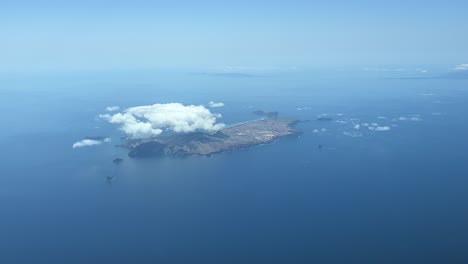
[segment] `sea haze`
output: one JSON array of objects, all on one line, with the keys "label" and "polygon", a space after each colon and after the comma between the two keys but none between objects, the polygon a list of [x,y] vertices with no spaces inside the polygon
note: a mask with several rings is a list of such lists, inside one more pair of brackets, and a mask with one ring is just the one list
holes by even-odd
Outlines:
[{"label": "sea haze", "polygon": [[[0,76],[0,109],[2,116],[0,167],[0,263],[429,263],[466,263],[468,239],[468,201],[467,123],[468,81],[447,79],[384,79],[366,72],[357,77],[334,71],[326,73],[306,72],[255,76],[219,75],[164,72],[123,72]],[[123,135],[116,126],[97,117],[109,106],[119,106],[123,109],[133,106],[175,102],[208,106],[209,101],[225,103],[223,107],[209,109],[224,116],[218,120],[228,125],[259,118],[251,112],[257,110],[278,111],[281,116],[307,120],[296,127],[304,133],[299,137],[281,139],[274,143],[205,157],[133,159],[128,158],[126,149],[115,147]],[[72,148],[73,144],[87,136],[110,137],[112,141],[89,147]],[[315,121],[320,116],[330,117],[332,121]],[[120,165],[112,164],[115,158],[125,159]],[[106,176],[116,177],[111,183],[105,181]]]}]

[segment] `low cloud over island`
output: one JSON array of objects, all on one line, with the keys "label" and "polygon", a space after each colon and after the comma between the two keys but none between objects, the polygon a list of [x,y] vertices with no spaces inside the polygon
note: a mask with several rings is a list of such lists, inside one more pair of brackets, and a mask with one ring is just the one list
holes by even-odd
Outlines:
[{"label": "low cloud over island", "polygon": [[201,105],[184,105],[180,103],[166,103],[132,107],[115,114],[102,114],[99,117],[113,124],[119,124],[122,131],[126,133],[129,137],[134,139],[145,138],[156,136],[166,131],[177,133],[186,133],[198,131],[207,132],[215,132],[225,127],[224,123],[216,123],[217,118],[222,118],[220,114],[213,113],[208,109]]}]

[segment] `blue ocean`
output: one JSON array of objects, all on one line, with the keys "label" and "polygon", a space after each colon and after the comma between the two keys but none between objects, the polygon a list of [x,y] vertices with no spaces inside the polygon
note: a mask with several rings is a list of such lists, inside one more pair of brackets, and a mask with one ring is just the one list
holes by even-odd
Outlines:
[{"label": "blue ocean", "polygon": [[[468,81],[445,79],[402,79],[372,74],[312,70],[258,76],[201,74],[186,72],[105,72],[6,74],[0,75],[0,110],[2,114],[0,140],[0,263],[337,263],[468,263],[468,225],[468,122],[467,117]],[[256,110],[277,111],[283,116],[304,120],[295,127],[303,133],[299,137],[280,139],[273,143],[205,157],[159,157],[147,159],[132,159],[127,156],[128,150],[117,146],[124,135],[117,127],[98,118],[107,106],[116,105],[124,109],[133,106],[177,102],[185,104],[205,105],[210,101],[224,102],[224,107],[211,109],[223,116],[218,120],[228,125],[259,118],[252,113]],[[103,136],[111,138],[112,142],[90,147],[72,148],[72,144],[88,136]],[[331,121],[315,121],[318,116],[332,117]],[[112,162],[116,157],[125,159],[119,166]],[[111,183],[104,179],[109,175],[116,178]]]}]

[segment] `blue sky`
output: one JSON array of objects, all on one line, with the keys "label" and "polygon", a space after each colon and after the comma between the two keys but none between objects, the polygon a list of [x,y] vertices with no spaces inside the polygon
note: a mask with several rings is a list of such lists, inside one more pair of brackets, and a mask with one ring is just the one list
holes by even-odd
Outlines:
[{"label": "blue sky", "polygon": [[468,62],[468,1],[387,1],[232,1],[228,3],[219,1],[67,1],[1,1],[0,6],[0,70],[5,71],[133,69],[187,68],[196,69],[232,67],[312,67],[380,65],[419,65],[432,64],[456,65]]}]

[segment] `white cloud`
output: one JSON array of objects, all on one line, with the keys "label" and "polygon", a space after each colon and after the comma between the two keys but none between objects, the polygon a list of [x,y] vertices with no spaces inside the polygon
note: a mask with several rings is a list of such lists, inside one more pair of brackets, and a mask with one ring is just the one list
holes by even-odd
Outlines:
[{"label": "white cloud", "polygon": [[121,109],[120,108],[119,106],[108,106],[107,108],[106,106],[106,111],[111,112],[117,111]]},{"label": "white cloud", "polygon": [[454,68],[454,70],[461,71],[468,70],[468,64],[461,64],[459,65]]},{"label": "white cloud", "polygon": [[355,124],[353,127],[353,128],[358,130],[358,128],[359,130],[361,125],[360,124]]},{"label": "white cloud", "polygon": [[222,116],[219,114],[211,113],[208,109],[203,106],[190,105],[186,106],[179,103],[167,103],[133,107],[127,109],[122,112],[113,115],[105,114],[99,116],[113,124],[121,124],[120,129],[132,138],[146,138],[156,136],[167,130],[177,133],[186,133],[198,131],[209,132],[215,132],[226,126],[222,123],[216,123],[216,119]]},{"label": "white cloud", "polygon": [[369,126],[368,129],[374,131],[387,131],[391,129],[391,127],[389,126]]},{"label": "white cloud", "polygon": [[327,131],[327,129],[323,128],[319,129],[315,129],[314,128],[313,133],[322,133]]},{"label": "white cloud", "polygon": [[225,106],[224,105],[224,103],[220,102],[215,102],[211,101],[208,103],[209,107],[213,108],[217,108]]},{"label": "white cloud", "polygon": [[110,138],[106,138],[103,140],[85,139],[82,140],[74,143],[72,146],[72,148],[79,148],[83,147],[99,145],[103,143],[104,142],[109,143],[107,142],[111,142],[111,140]]},{"label": "white cloud", "polygon": [[308,110],[310,110],[313,108],[309,107],[300,107],[296,109],[299,111]]},{"label": "white cloud", "polygon": [[422,121],[422,119],[418,116],[420,115],[411,115],[407,116],[402,116],[398,118],[394,119],[391,120],[393,121]]},{"label": "white cloud", "polygon": [[372,124],[368,124],[368,126],[367,126],[369,130],[374,131],[387,131],[391,129],[391,127],[389,126],[380,126],[379,124],[375,123],[370,123]]},{"label": "white cloud", "polygon": [[344,135],[352,137],[362,137],[363,135],[363,134],[359,132],[354,132],[354,131],[352,132],[343,132]]}]

